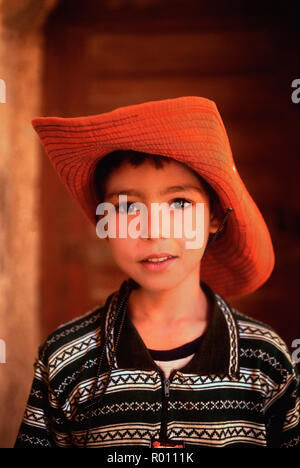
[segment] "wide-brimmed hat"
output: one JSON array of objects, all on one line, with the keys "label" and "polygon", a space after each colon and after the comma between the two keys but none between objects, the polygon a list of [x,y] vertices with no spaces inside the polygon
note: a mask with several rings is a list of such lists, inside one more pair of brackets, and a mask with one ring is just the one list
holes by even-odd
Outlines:
[{"label": "wide-brimmed hat", "polygon": [[109,112],[97,115],[71,118],[45,117],[35,118],[32,122],[59,177],[94,225],[97,223],[96,208],[99,202],[96,194],[94,182],[94,171],[97,164],[105,155],[117,150],[130,150],[169,157],[185,164],[201,175],[217,193],[224,214],[229,207],[233,210],[218,238],[208,250],[201,263],[201,279],[209,285],[214,291],[227,298],[245,295],[257,289],[269,278],[274,266],[274,253],[272,243],[268,229],[260,211],[248,192],[238,173],[233,157],[225,128],[215,103],[207,98],[190,96],[149,102],[119,108]]}]

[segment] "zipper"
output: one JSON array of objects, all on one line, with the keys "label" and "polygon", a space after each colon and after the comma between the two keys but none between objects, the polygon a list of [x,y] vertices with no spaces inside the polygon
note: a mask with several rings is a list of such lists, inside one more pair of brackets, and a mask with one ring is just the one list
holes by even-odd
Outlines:
[{"label": "zipper", "polygon": [[168,415],[168,404],[170,393],[170,386],[171,382],[177,371],[176,369],[175,369],[171,371],[169,378],[166,378],[164,372],[161,371],[160,374],[162,382],[163,395],[162,402],[162,417],[161,421],[160,438],[162,440],[166,440],[168,439],[167,435]]}]

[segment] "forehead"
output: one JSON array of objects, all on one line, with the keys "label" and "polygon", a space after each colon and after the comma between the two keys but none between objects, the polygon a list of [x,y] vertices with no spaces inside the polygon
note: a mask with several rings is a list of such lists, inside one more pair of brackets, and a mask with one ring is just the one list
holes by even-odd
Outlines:
[{"label": "forehead", "polygon": [[[123,162],[121,167],[115,169],[108,177],[107,181],[107,186],[116,183],[118,183],[124,179],[131,180],[141,181],[140,177],[142,175],[153,184],[157,180],[162,183],[165,181],[167,182],[171,179],[185,178],[184,180],[201,183],[194,171],[187,166],[171,159],[167,162],[163,162],[162,167],[157,167],[151,162],[147,160],[140,165],[136,166],[127,161]],[[155,174],[155,180],[152,179]]]},{"label": "forehead", "polygon": [[117,168],[111,173],[106,181],[106,195],[109,196],[119,191],[127,191],[135,189],[142,193],[151,193],[162,192],[169,187],[181,186],[190,187],[195,187],[205,196],[207,195],[204,187],[197,175],[192,169],[185,165],[170,159],[168,162],[163,163],[162,167],[157,168],[152,162],[146,161],[139,165],[135,166],[128,162],[124,162],[121,167]]}]

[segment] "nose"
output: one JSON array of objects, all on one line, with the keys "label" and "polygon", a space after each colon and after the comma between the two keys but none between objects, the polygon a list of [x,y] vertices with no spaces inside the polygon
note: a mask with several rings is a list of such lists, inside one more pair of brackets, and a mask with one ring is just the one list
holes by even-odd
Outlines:
[{"label": "nose", "polygon": [[[141,236],[146,239],[162,239],[170,237],[170,219],[168,211],[168,207],[158,203],[152,203],[147,206],[147,213],[145,213],[145,217],[143,218],[143,222],[144,226],[142,229]],[[147,223],[144,223],[145,219]]]}]

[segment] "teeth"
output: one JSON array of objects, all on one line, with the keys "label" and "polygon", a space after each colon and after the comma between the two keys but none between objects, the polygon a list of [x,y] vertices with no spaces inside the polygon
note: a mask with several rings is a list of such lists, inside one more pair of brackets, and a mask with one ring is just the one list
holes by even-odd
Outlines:
[{"label": "teeth", "polygon": [[168,257],[154,258],[148,258],[146,261],[154,262],[155,263],[159,262],[164,261],[169,258],[171,258],[171,256],[166,256]]}]

